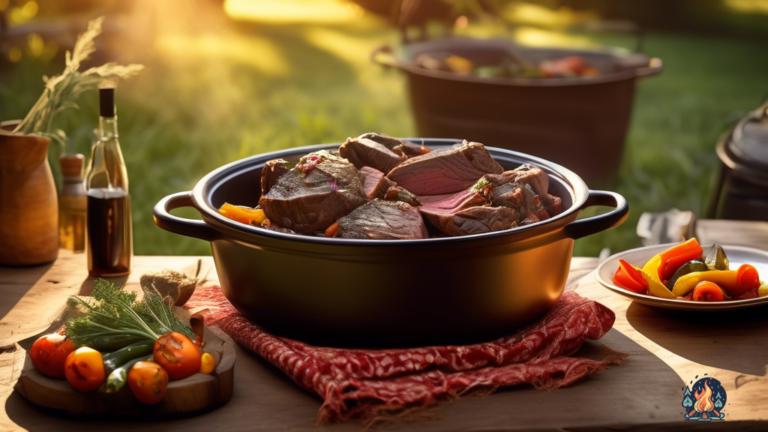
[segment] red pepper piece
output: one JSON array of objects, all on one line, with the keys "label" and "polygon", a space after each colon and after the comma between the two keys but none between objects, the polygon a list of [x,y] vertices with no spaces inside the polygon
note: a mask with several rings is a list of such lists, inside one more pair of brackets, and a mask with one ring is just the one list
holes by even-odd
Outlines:
[{"label": "red pepper piece", "polygon": [[680,267],[687,262],[701,257],[703,253],[703,249],[695,238],[689,240],[661,253],[661,265],[658,270],[660,279],[664,281],[669,280]]},{"label": "red pepper piece", "polygon": [[634,292],[643,294],[648,292],[648,284],[643,277],[641,271],[635,268],[630,264],[623,260],[619,260],[620,265],[613,277],[613,281],[616,285]]},{"label": "red pepper piece", "polygon": [[755,267],[749,264],[743,264],[738,268],[736,277],[737,283],[737,289],[731,291],[736,291],[733,295],[741,295],[748,292],[757,291],[761,284],[760,283],[758,271]]},{"label": "red pepper piece", "polygon": [[723,301],[724,297],[723,291],[721,289],[718,285],[712,282],[706,281],[702,281],[694,288],[692,300],[696,301],[711,302]]}]

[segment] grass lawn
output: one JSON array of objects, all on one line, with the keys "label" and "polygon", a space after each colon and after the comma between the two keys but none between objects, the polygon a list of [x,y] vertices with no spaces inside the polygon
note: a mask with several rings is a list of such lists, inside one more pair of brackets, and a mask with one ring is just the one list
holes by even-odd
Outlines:
[{"label": "grass lawn", "polygon": [[[122,84],[118,91],[120,138],[128,166],[133,207],[136,254],[210,254],[208,243],[168,233],[154,226],[150,210],[163,195],[191,189],[200,177],[223,164],[269,150],[320,143],[338,142],[366,131],[379,131],[398,136],[416,136],[402,76],[394,71],[384,71],[368,62],[369,51],[381,44],[396,42],[396,34],[379,23],[366,21],[353,25],[244,25],[236,32],[160,37],[149,52],[133,58],[148,67],[139,77]],[[756,107],[768,89],[768,46],[757,42],[665,34],[649,34],[645,51],[664,60],[665,72],[639,85],[623,168],[614,183],[592,186],[619,191],[629,199],[631,218],[619,228],[577,242],[577,255],[596,255],[603,246],[618,251],[638,245],[634,227],[642,211],[662,211],[674,207],[701,213],[706,207],[710,185],[717,163],[714,149],[717,139],[739,116]],[[42,90],[41,75],[61,71],[62,58],[47,62],[25,56],[20,63],[0,68],[0,119],[21,118]],[[70,136],[67,151],[88,154],[97,120],[95,93],[81,103],[81,109],[63,116],[60,123]],[[56,161],[61,150],[51,147],[51,161]],[[194,211],[178,211],[181,216],[193,217]]]}]

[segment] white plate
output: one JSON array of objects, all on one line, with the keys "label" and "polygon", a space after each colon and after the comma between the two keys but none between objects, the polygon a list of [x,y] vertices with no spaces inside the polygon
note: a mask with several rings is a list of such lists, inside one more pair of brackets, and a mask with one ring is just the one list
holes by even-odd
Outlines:
[{"label": "white plate", "polygon": [[[709,311],[738,309],[763,305],[768,305],[768,296],[750,299],[715,302],[703,302],[674,299],[667,299],[649,295],[639,294],[617,286],[612,282],[612,278],[619,266],[619,259],[622,259],[633,265],[642,268],[647,261],[655,255],[675,245],[674,243],[657,245],[634,249],[611,256],[598,267],[595,273],[596,280],[604,286],[614,292],[646,305],[670,309],[681,310]],[[730,269],[736,269],[743,264],[750,264],[756,267],[761,280],[768,281],[768,252],[752,248],[722,245],[729,260]],[[705,255],[711,246],[702,245]]]}]

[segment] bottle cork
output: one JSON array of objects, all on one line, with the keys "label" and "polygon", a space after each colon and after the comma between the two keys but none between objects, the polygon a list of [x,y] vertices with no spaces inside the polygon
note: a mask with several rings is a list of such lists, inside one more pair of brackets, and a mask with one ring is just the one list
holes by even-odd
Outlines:
[{"label": "bottle cork", "polygon": [[60,157],[59,163],[60,162],[62,173],[64,176],[73,177],[82,177],[83,173],[84,161],[84,155],[80,154],[65,154]]}]

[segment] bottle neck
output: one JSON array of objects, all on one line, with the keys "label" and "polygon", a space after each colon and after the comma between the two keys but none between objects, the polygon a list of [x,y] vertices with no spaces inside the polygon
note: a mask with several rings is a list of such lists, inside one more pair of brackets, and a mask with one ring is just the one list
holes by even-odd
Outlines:
[{"label": "bottle neck", "polygon": [[118,137],[117,120],[117,116],[113,117],[100,117],[99,123],[100,125],[100,140],[111,140]]}]

